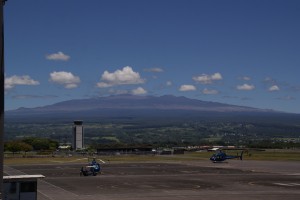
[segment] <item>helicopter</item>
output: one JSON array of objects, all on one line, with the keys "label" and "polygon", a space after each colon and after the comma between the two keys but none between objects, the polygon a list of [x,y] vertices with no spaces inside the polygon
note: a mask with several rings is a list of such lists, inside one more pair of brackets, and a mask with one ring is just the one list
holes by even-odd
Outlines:
[{"label": "helicopter", "polygon": [[95,176],[99,173],[101,173],[100,169],[100,165],[96,160],[96,158],[93,158],[92,162],[90,163],[86,166],[82,166],[80,172],[80,176],[87,176],[91,175]]},{"label": "helicopter", "polygon": [[235,156],[231,155],[227,155],[226,153],[221,150],[217,150],[219,151],[217,152],[210,157],[210,160],[215,163],[218,162],[222,162],[228,159],[232,159],[237,158],[241,160],[243,159],[243,150],[240,155]]}]

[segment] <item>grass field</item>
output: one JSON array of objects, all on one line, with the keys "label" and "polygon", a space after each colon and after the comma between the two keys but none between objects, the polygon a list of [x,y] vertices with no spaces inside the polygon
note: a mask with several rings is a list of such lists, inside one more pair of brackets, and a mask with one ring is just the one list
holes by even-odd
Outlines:
[{"label": "grass field", "polygon": [[[181,161],[187,161],[208,160],[213,153],[204,151],[202,152],[186,152],[185,154],[173,155],[122,155],[100,156],[96,156],[98,160],[101,160],[101,162],[109,163],[110,162],[159,162],[166,161],[164,162]],[[4,158],[4,165],[27,164],[35,164],[42,163],[46,164],[53,163],[87,163],[91,157],[89,158],[86,156],[76,156],[54,157],[48,156],[42,157],[29,157],[12,156]],[[257,160],[280,161],[300,161],[300,150],[277,150],[257,151],[251,150],[245,152],[243,158],[245,160]],[[242,152],[231,150],[226,152],[227,154],[232,155],[236,155]]]}]

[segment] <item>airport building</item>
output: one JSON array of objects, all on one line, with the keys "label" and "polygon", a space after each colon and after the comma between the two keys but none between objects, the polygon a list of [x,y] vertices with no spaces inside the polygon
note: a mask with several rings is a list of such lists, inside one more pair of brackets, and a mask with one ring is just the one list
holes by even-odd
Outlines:
[{"label": "airport building", "polygon": [[75,150],[79,150],[84,148],[84,136],[83,121],[79,120],[75,120],[74,122],[73,129],[73,149]]},{"label": "airport building", "polygon": [[4,176],[3,178],[4,194],[2,199],[5,200],[37,200],[37,193],[38,193],[37,189],[37,185],[38,179],[45,178],[45,176],[38,174],[40,175],[24,175]]}]

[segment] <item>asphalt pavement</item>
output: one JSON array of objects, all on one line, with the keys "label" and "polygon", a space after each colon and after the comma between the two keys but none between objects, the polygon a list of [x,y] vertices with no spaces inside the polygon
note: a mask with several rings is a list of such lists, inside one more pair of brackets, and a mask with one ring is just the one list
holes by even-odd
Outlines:
[{"label": "asphalt pavement", "polygon": [[126,200],[183,200],[181,199],[189,200],[214,199],[231,200],[270,199],[274,200],[299,199],[300,193],[300,162],[259,161],[236,160],[232,160],[222,163],[212,163],[208,161],[179,162],[157,162],[135,163],[110,163],[102,164],[102,173],[95,176],[80,176],[80,169],[82,165],[78,163],[27,165],[4,166],[4,173],[8,175],[25,174],[42,174],[46,178],[38,180],[38,200],[92,200],[96,199],[113,200],[121,199]]}]

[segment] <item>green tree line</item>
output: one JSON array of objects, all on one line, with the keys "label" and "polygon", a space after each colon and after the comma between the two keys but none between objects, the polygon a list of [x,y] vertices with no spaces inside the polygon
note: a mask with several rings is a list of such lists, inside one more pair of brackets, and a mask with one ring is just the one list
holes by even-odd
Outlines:
[{"label": "green tree line", "polygon": [[56,141],[49,139],[45,138],[29,137],[31,138],[27,138],[20,140],[18,140],[8,141],[4,143],[4,151],[12,152],[13,154],[19,152],[26,152],[24,153],[31,151],[39,151],[56,150],[59,145],[60,144]]}]

